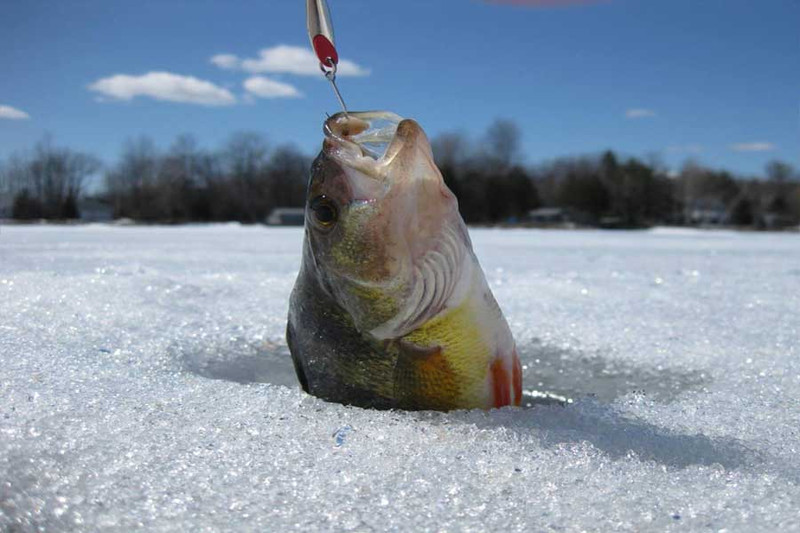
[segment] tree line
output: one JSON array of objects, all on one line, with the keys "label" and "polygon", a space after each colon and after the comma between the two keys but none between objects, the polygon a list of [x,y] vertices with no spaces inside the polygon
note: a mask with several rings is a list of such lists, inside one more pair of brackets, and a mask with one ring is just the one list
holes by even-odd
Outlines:
[{"label": "tree line", "polygon": [[[521,132],[513,121],[496,120],[478,140],[457,132],[444,133],[431,140],[435,158],[448,186],[456,193],[463,218],[471,224],[509,224],[532,223],[531,212],[541,207],[558,208],[560,222],[591,226],[634,228],[662,224],[693,225],[727,225],[757,228],[779,228],[800,225],[800,176],[790,165],[775,160],[766,167],[763,176],[744,178],[689,161],[677,172],[671,173],[656,159],[623,158],[611,151],[591,156],[565,157],[531,166],[522,165]],[[7,199],[6,215],[20,220],[77,218],[88,180],[100,176],[103,186],[93,192],[94,200],[106,204],[115,218],[129,218],[137,221],[171,223],[223,221],[262,223],[275,207],[303,207],[311,157],[288,145],[273,147],[258,133],[236,133],[218,150],[205,150],[189,135],[180,136],[165,150],[160,149],[145,136],[126,142],[115,165],[104,166],[92,155],[57,146],[47,137],[28,152],[16,154],[0,164],[0,198]]]},{"label": "tree line", "polygon": [[467,222],[480,224],[521,223],[531,221],[530,210],[542,207],[561,208],[563,220],[579,225],[618,228],[638,228],[656,225],[718,225],[776,229],[800,225],[800,174],[786,162],[774,161],[768,164],[762,176],[741,177],[724,170],[710,169],[690,160],[677,172],[671,172],[654,156],[645,161],[635,157],[623,158],[611,151],[595,155],[564,157],[527,167],[521,164],[520,130],[512,121],[498,120],[489,127],[482,138],[474,140],[460,133],[444,133],[433,140],[434,155],[447,183],[457,196],[462,214]]},{"label": "tree line", "polygon": [[133,139],[125,145],[119,162],[105,173],[105,195],[112,206],[115,217],[123,217],[146,222],[235,221],[246,223],[263,222],[274,207],[301,207],[305,200],[305,185],[311,159],[291,146],[282,146],[272,149],[261,135],[254,133],[239,133],[234,135],[222,149],[212,152],[200,149],[191,136],[181,136],[162,154],[148,138]]}]

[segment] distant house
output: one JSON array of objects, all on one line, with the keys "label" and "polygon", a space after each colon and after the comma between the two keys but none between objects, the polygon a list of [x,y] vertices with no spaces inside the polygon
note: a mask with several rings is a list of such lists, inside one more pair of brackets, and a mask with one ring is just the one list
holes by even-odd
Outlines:
[{"label": "distant house", "polygon": [[790,228],[796,224],[796,220],[791,215],[784,213],[772,211],[768,211],[761,214],[759,221],[761,227],[772,230]]},{"label": "distant house", "polygon": [[268,216],[265,222],[269,225],[282,226],[300,226],[304,225],[304,208],[296,208],[281,207],[277,208],[274,208]]},{"label": "distant house", "polygon": [[796,217],[792,214],[789,203],[784,195],[773,193],[765,196],[762,201],[763,208],[758,221],[760,226],[771,230],[788,228],[796,225],[798,221]]},{"label": "distant house", "polygon": [[729,214],[725,204],[720,200],[716,198],[701,198],[693,201],[686,208],[685,218],[690,224],[704,226],[723,225],[729,223]]},{"label": "distant house", "polygon": [[540,225],[554,225],[571,224],[573,220],[568,210],[558,207],[545,207],[529,211],[527,217],[527,221],[533,224]]},{"label": "distant house", "polygon": [[79,201],[78,208],[81,222],[109,222],[113,220],[113,208],[105,201],[95,198],[84,198]]},{"label": "distant house", "polygon": [[605,229],[627,229],[625,221],[622,217],[614,216],[601,216],[598,222],[598,227]]}]

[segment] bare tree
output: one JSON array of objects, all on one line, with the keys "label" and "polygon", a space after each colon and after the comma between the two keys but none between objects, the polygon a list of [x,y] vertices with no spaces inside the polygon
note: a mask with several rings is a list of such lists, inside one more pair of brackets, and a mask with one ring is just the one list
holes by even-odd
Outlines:
[{"label": "bare tree", "polygon": [[163,205],[159,197],[158,184],[158,179],[161,157],[151,139],[143,137],[126,141],[119,163],[111,171],[106,174],[106,184],[116,217],[128,217],[141,220],[153,221],[161,219],[164,215]]},{"label": "bare tree", "polygon": [[487,130],[485,138],[487,150],[487,154],[492,163],[499,164],[502,168],[506,169],[517,163],[520,155],[521,141],[521,131],[515,122],[505,119],[497,119]]},{"label": "bare tree", "polygon": [[766,169],[767,180],[778,183],[783,183],[796,178],[797,174],[794,168],[790,164],[777,160],[773,160],[766,165]]},{"label": "bare tree", "polygon": [[272,155],[269,162],[267,176],[272,192],[272,204],[276,207],[302,207],[305,202],[306,189],[311,161],[292,146],[280,146]]},{"label": "bare tree", "polygon": [[3,173],[3,186],[8,194],[14,196],[13,215],[18,218],[45,218],[66,219],[78,217],[78,200],[82,193],[87,178],[98,172],[101,166],[98,159],[88,154],[54,146],[52,139],[48,136],[38,143],[31,154],[17,154],[11,157]]},{"label": "bare tree", "polygon": [[241,132],[233,135],[228,142],[221,155],[226,175],[230,181],[233,202],[238,212],[238,219],[244,222],[259,222],[267,216],[272,206],[270,199],[271,192],[270,185],[265,178],[269,152],[269,147],[265,139],[260,134],[252,132]]},{"label": "bare tree", "polygon": [[432,140],[431,144],[434,157],[439,167],[449,167],[454,168],[465,163],[469,157],[471,149],[469,140],[464,134],[457,132],[447,132],[438,136]]},{"label": "bare tree", "polygon": [[767,163],[765,170],[768,179],[762,199],[762,205],[766,225],[770,227],[784,227],[797,224],[800,219],[800,185],[794,181],[797,177],[796,171],[790,164],[776,160]]}]

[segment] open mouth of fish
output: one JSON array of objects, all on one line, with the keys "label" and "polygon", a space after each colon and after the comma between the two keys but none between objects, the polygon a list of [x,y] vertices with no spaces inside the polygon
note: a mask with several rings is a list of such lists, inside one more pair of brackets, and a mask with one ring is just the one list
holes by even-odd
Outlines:
[{"label": "open mouth of fish", "polygon": [[382,169],[388,167],[405,146],[412,144],[421,129],[413,120],[404,119],[395,113],[383,111],[338,113],[330,117],[325,123],[323,128],[325,135],[324,150],[326,154],[333,156],[350,166],[362,171],[371,177],[380,178],[383,174]]}]

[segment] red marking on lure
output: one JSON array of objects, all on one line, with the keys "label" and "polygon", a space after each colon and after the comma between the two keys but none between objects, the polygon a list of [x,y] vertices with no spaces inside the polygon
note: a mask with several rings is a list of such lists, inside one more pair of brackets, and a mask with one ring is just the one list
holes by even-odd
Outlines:
[{"label": "red marking on lure", "polygon": [[312,42],[314,50],[321,64],[330,68],[337,64],[339,59],[338,54],[332,42],[326,37],[323,35],[319,34],[314,36]]},{"label": "red marking on lure", "polygon": [[522,370],[519,358],[515,349],[513,355],[513,359],[512,378],[514,394],[514,406],[521,406],[522,392]]},{"label": "red marking on lure", "polygon": [[493,391],[494,407],[499,408],[511,404],[511,385],[508,373],[504,367],[503,360],[498,358],[492,364],[490,368],[491,372],[493,387]]}]

